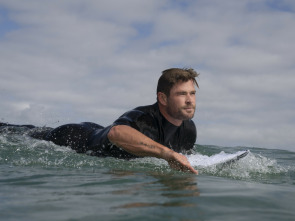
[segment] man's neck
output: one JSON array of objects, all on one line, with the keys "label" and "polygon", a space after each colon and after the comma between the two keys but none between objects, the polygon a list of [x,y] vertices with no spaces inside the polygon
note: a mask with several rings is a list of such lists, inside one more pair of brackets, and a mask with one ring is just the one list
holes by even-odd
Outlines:
[{"label": "man's neck", "polygon": [[181,125],[183,121],[181,120],[176,119],[172,117],[167,113],[166,108],[159,103],[158,104],[158,105],[160,112],[164,117],[164,118],[172,124],[176,126],[180,126]]}]

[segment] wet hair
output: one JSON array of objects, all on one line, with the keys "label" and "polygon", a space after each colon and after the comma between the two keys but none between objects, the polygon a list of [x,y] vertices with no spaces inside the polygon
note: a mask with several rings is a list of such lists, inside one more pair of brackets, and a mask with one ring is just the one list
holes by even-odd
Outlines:
[{"label": "wet hair", "polygon": [[161,76],[158,81],[157,89],[157,93],[160,92],[164,93],[165,95],[169,97],[171,88],[177,83],[180,82],[186,82],[190,80],[192,80],[197,87],[199,88],[198,84],[195,78],[199,76],[199,73],[198,73],[194,70],[190,68],[188,69],[172,68],[163,71]]}]

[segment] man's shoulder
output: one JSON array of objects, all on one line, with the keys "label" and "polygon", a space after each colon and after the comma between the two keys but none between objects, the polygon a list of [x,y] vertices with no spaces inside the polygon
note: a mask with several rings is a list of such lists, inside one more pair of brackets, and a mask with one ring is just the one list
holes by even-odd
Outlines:
[{"label": "man's shoulder", "polygon": [[141,122],[147,122],[151,123],[151,121],[157,121],[157,120],[159,117],[159,111],[157,103],[151,105],[141,106],[137,107],[130,112],[136,112],[138,117],[138,119],[137,120]]},{"label": "man's shoulder", "polygon": [[157,108],[156,104],[151,105],[141,106],[135,108],[131,110],[126,112],[115,121],[115,123],[123,122],[127,121],[130,122],[135,123],[139,121],[151,121],[151,119],[154,119],[157,114]]},{"label": "man's shoulder", "polygon": [[156,102],[155,104],[142,106],[137,107],[132,110],[139,111],[146,113],[153,113],[157,111],[158,109],[158,105]]},{"label": "man's shoulder", "polygon": [[192,120],[185,120],[183,126],[184,124],[184,129],[183,133],[184,133],[186,138],[185,140],[193,145],[195,143],[197,136],[197,130],[195,124]]},{"label": "man's shoulder", "polygon": [[195,124],[194,121],[190,119],[191,120],[185,120],[184,123],[185,125],[194,126],[195,128]]},{"label": "man's shoulder", "polygon": [[194,130],[192,131],[196,130],[196,128],[195,124],[193,120],[185,120],[183,123],[184,128],[187,130]]}]

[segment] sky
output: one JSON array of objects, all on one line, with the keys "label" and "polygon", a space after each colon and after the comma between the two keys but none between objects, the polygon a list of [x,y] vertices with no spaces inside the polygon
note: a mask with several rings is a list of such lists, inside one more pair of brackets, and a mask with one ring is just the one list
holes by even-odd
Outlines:
[{"label": "sky", "polygon": [[83,0],[52,0],[48,1],[32,0],[21,1],[13,0],[0,0],[0,121],[19,124],[30,124],[55,127],[66,123],[93,122],[106,126],[110,124],[125,112],[136,107],[156,103],[156,84],[163,70],[173,67],[194,69],[201,75],[197,78],[200,87],[197,91],[197,109],[193,120],[197,126],[198,134],[197,144],[205,145],[257,147],[275,149],[295,150],[295,28],[295,1],[291,0],[149,0]]}]

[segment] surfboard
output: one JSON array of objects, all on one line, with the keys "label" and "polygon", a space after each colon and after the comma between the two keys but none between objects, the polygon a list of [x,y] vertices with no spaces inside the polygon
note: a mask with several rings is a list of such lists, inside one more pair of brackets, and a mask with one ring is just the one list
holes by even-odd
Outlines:
[{"label": "surfboard", "polygon": [[235,153],[231,153],[231,154],[223,152],[223,151],[217,154],[210,156],[209,156],[198,154],[191,155],[187,156],[189,161],[193,167],[197,167],[202,168],[212,166],[221,166],[230,164],[235,162],[247,156],[250,151],[248,150],[244,150],[246,151],[239,151]]}]

